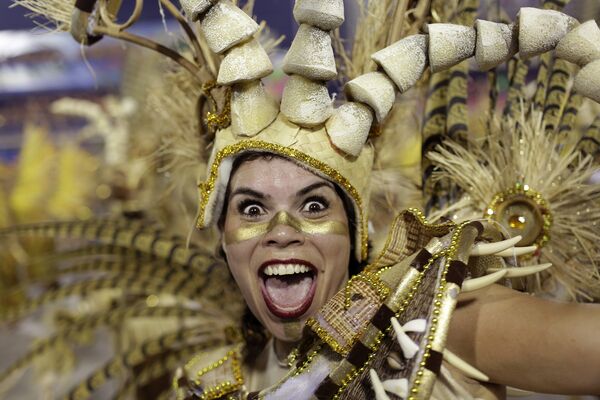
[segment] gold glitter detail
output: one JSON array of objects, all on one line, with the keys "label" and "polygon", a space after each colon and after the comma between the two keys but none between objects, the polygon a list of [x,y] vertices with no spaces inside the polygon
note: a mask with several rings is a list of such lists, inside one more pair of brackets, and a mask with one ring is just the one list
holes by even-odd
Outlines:
[{"label": "gold glitter detail", "polygon": [[298,150],[273,143],[257,140],[243,140],[239,142],[225,147],[218,152],[210,168],[209,176],[205,182],[200,183],[199,187],[201,195],[197,226],[200,229],[203,225],[205,220],[206,208],[209,198],[215,187],[215,183],[217,179],[219,167],[224,159],[235,155],[241,152],[250,150],[265,151],[277,154],[291,158],[309,166],[322,173],[330,179],[340,185],[355,200],[358,210],[361,229],[361,256],[363,260],[367,258],[368,241],[367,232],[367,222],[364,217],[363,202],[358,192],[343,175],[333,168],[322,162]]},{"label": "gold glitter detail", "polygon": [[[225,95],[225,103],[221,112],[207,112],[205,122],[209,129],[214,132],[228,127],[231,123],[231,88],[227,87]],[[202,87],[203,94],[211,103],[212,106],[216,111],[217,107],[217,102],[212,94],[212,90],[220,87],[214,81],[210,81],[203,84]]]},{"label": "gold glitter detail", "polygon": [[550,240],[550,231],[553,221],[553,217],[548,203],[539,192],[532,189],[528,185],[517,182],[514,187],[505,191],[496,194],[488,206],[484,216],[489,219],[494,218],[501,204],[518,196],[523,196],[535,203],[538,207],[538,211],[541,213],[543,222],[541,231],[534,243],[541,248]]}]

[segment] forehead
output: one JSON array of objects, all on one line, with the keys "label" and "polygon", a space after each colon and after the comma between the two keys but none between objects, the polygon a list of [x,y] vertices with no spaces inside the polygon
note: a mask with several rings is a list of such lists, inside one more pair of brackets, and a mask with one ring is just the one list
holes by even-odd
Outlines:
[{"label": "forehead", "polygon": [[279,157],[268,158],[266,157],[260,157],[255,159],[242,162],[235,171],[230,181],[230,189],[234,190],[241,186],[264,191],[287,190],[292,189],[296,191],[307,185],[319,182],[329,182],[323,178],[287,159]]}]

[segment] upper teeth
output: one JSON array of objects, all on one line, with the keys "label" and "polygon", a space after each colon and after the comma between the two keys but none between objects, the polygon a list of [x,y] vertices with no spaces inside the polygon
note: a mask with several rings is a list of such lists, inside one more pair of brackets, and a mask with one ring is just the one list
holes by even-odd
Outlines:
[{"label": "upper teeth", "polygon": [[300,264],[276,264],[267,266],[264,272],[267,276],[278,275],[289,275],[297,273],[302,273],[309,272],[310,268],[304,265]]}]

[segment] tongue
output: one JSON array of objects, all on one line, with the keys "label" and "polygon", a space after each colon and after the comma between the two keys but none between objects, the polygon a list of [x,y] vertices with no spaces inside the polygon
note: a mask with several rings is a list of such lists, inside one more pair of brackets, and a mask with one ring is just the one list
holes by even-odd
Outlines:
[{"label": "tongue", "polygon": [[305,274],[299,275],[280,276],[273,276],[266,278],[265,285],[268,295],[273,303],[282,308],[294,308],[300,306],[304,301],[308,295],[312,284],[313,279],[311,274]]}]

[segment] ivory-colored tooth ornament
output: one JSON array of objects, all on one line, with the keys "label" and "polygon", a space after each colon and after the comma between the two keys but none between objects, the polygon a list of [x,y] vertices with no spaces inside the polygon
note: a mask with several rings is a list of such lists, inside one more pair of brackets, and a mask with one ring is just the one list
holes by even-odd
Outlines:
[{"label": "ivory-colored tooth ornament", "polygon": [[233,86],[231,102],[231,122],[232,132],[238,136],[254,136],[265,128],[275,120],[279,112],[279,108],[277,102],[265,92],[264,88],[260,80],[237,84]]},{"label": "ivory-colored tooth ornament", "polygon": [[344,7],[343,0],[296,0],[293,12],[294,17],[299,24],[306,24],[314,26],[326,31],[329,31],[338,28],[344,21]]},{"label": "ivory-colored tooth ornament", "polygon": [[243,11],[228,0],[221,0],[214,5],[200,20],[200,26],[202,31],[211,50],[216,53],[220,54],[234,46],[247,40],[255,34],[259,28],[258,24],[249,16]]},{"label": "ivory-colored tooth ornament", "polygon": [[272,64],[267,54],[260,44],[255,38],[250,41],[234,47],[228,51],[221,63],[217,79],[217,83],[221,85],[231,85],[235,83],[249,81],[259,79],[268,75],[273,71]]},{"label": "ivory-colored tooth ornament", "polygon": [[386,360],[389,367],[395,370],[402,370],[403,368],[399,361],[395,358],[400,356],[396,353],[392,353],[395,355],[393,356],[388,356]]},{"label": "ivory-colored tooth ornament", "polygon": [[203,13],[204,14],[212,6],[219,0],[180,0],[180,3],[186,15],[193,21],[197,21]]},{"label": "ivory-colored tooth ornament", "polygon": [[506,61],[518,52],[518,39],[515,30],[515,26],[478,19],[475,24],[476,34],[475,59],[479,69],[483,71],[486,71],[499,65]]},{"label": "ivory-colored tooth ornament", "polygon": [[373,113],[370,107],[360,103],[352,102],[348,102],[335,109],[331,117],[327,120],[326,129],[329,137],[334,146],[345,153],[356,157],[359,155],[368,137],[373,119]]},{"label": "ivory-colored tooth ornament", "polygon": [[396,85],[401,94],[411,88],[422,76],[428,62],[427,56],[428,40],[427,35],[420,34],[412,35],[400,40],[389,46],[373,54],[371,57],[385,72]]},{"label": "ivory-colored tooth ornament", "polygon": [[592,62],[583,67],[576,76],[574,82],[574,88],[576,92],[593,100],[600,103],[600,59]]},{"label": "ivory-colored tooth ornament", "polygon": [[337,77],[337,72],[330,34],[323,30],[303,23],[299,28],[297,33],[283,61],[283,71],[289,75],[296,74],[315,80],[327,81]]},{"label": "ivory-colored tooth ornament", "polygon": [[483,382],[489,382],[489,377],[457,356],[448,349],[444,349],[443,354],[443,358],[449,363],[465,374],[466,376]]},{"label": "ivory-colored tooth ornament", "polygon": [[398,342],[403,352],[404,358],[410,359],[416,354],[420,347],[410,339],[401,326],[395,317],[391,319],[391,323],[395,333],[397,342]]},{"label": "ivory-colored tooth ornament", "polygon": [[522,59],[526,59],[546,52],[554,49],[561,39],[578,24],[577,20],[559,11],[525,7],[520,9],[518,17],[518,21],[519,31],[518,35],[519,47],[519,53]]},{"label": "ivory-colored tooth ornament", "polygon": [[490,285],[496,282],[504,277],[507,273],[506,269],[503,269],[492,273],[478,278],[470,279],[466,280],[462,283],[461,292],[465,293],[481,289]]},{"label": "ivory-colored tooth ornament", "polygon": [[379,72],[371,72],[360,76],[346,83],[344,90],[350,99],[356,101],[364,103],[368,105],[374,110],[377,121],[381,122],[386,118],[392,107],[395,101],[396,91],[394,83],[388,78],[386,74]]},{"label": "ivory-colored tooth ornament", "polygon": [[590,20],[576,27],[560,40],[556,48],[555,53],[556,57],[564,59],[580,66],[584,66],[589,63],[600,58],[600,30],[597,24],[594,20]]},{"label": "ivory-colored tooth ornament", "polygon": [[299,75],[292,75],[287,82],[282,95],[281,110],[284,115],[291,121],[301,126],[312,127],[322,124],[332,115],[333,109],[333,104],[328,92],[327,88],[324,83],[311,80]]},{"label": "ivory-colored tooth ornament", "polygon": [[392,393],[401,398],[406,398],[408,395],[408,381],[405,377],[401,379],[389,379],[382,382],[382,385],[385,391]]},{"label": "ivory-colored tooth ornament", "polygon": [[376,399],[377,400],[390,400],[389,396],[385,393],[385,390],[381,381],[379,377],[374,369],[370,369],[369,372],[373,389],[375,393]]},{"label": "ivory-colored tooth ornament", "polygon": [[[517,267],[505,268],[506,272],[505,278],[515,278],[527,276],[535,274],[543,271],[551,267],[553,265],[550,263],[541,264],[537,265],[522,267]],[[485,272],[493,272],[503,270],[504,268],[501,269],[494,268],[490,268]]]},{"label": "ivory-colored tooth ornament", "polygon": [[538,250],[538,247],[534,245],[531,246],[515,247],[514,247],[497,252],[495,255],[501,257],[516,257],[534,253],[534,252]]},{"label": "ivory-colored tooth ornament", "polygon": [[433,73],[449,68],[474,55],[476,40],[476,32],[474,28],[460,25],[443,23],[427,24],[429,36],[429,62],[431,70]]},{"label": "ivory-colored tooth ornament", "polygon": [[492,255],[504,250],[512,248],[515,245],[522,240],[522,236],[518,235],[517,236],[504,240],[496,242],[490,243],[485,243],[481,242],[474,245],[473,246],[470,253],[471,256],[475,256]]}]

